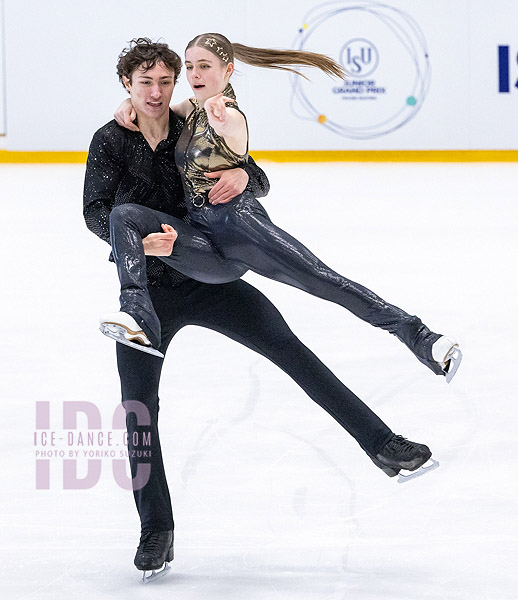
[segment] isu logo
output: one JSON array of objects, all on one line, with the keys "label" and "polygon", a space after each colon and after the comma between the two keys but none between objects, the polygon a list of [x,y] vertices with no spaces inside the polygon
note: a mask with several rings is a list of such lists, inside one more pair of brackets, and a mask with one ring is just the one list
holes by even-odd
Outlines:
[{"label": "isu logo", "polygon": [[364,78],[372,74],[377,68],[379,61],[379,55],[378,51],[374,45],[366,39],[362,38],[357,38],[348,41],[341,50],[340,55],[340,62],[349,74],[358,78]]},{"label": "isu logo", "polygon": [[296,118],[306,121],[313,121],[313,128],[324,128],[335,135],[351,139],[366,140],[388,135],[405,126],[417,116],[426,99],[430,85],[430,60],[425,35],[414,18],[402,10],[374,0],[339,0],[316,5],[304,14],[292,46],[298,50],[316,50],[330,56],[342,64],[347,75],[343,81],[334,80],[315,70],[310,73],[311,82],[293,74],[290,108]]}]

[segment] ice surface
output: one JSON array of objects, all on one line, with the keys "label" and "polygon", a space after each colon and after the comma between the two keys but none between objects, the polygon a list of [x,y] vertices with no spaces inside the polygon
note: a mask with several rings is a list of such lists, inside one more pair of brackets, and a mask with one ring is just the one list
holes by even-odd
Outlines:
[{"label": "ice surface", "polygon": [[161,388],[161,437],[175,513],[175,558],[170,575],[144,587],[132,562],[139,535],[139,524],[131,493],[115,484],[109,459],[103,459],[100,481],[91,489],[62,489],[62,459],[50,460],[50,490],[35,489],[35,402],[50,401],[50,429],[62,432],[61,412],[66,401],[94,402],[107,429],[120,396],[113,344],[96,329],[98,316],[119,306],[115,268],[107,262],[108,246],[87,231],[81,217],[82,166],[1,166],[2,224],[2,427],[0,471],[0,598],[8,600],[144,598],[282,600],[394,599],[401,600],[503,600],[517,597],[517,382],[514,347],[517,338],[517,220],[516,165],[263,164],[272,182],[272,192],[264,204],[273,220],[301,240],[332,267],[423,319],[434,329],[457,337],[464,352],[464,362],[450,386],[427,370],[394,337],[368,326],[336,306],[251,274],[245,277],[272,298],[298,336],[398,433],[429,445],[442,466],[432,473],[401,486],[377,469],[351,438],[274,365],[216,333],[189,326],[179,333],[168,351]]}]

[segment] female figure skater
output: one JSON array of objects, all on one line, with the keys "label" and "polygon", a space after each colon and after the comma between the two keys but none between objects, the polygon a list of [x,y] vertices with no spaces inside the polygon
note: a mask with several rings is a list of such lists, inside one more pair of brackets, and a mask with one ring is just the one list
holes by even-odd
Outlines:
[{"label": "female figure skater", "polygon": [[[299,65],[314,66],[329,74],[344,77],[343,68],[327,56],[310,52],[260,49],[232,43],[220,33],[206,33],[196,37],[187,45],[185,61],[187,77],[195,96],[171,109],[186,122],[176,147],[175,159],[182,177],[190,223],[213,244],[220,256],[226,259],[228,267],[227,277],[233,279],[250,269],[269,278],[297,287],[313,295],[339,304],[360,318],[393,334],[409,348],[420,361],[438,375],[445,375],[449,383],[459,366],[462,356],[457,343],[453,338],[434,333],[418,318],[385,301],[363,286],[347,279],[329,268],[297,240],[272,223],[263,207],[250,192],[246,191],[228,203],[214,205],[207,198],[216,181],[205,176],[207,172],[237,167],[246,164],[248,157],[248,130],[245,116],[239,109],[229,81],[234,69],[234,57],[250,65],[293,71],[291,67]],[[138,292],[131,302],[122,303],[122,312],[109,315],[101,322],[101,330],[124,342],[142,344],[139,348],[149,351],[159,338],[158,321],[145,290],[145,272],[134,288]],[[122,285],[130,270],[135,253],[143,252],[142,248],[124,242],[128,231],[134,231],[133,239],[147,235],[156,218],[140,215],[128,217],[127,212],[124,218],[113,218],[111,225],[112,243]],[[177,246],[166,260],[178,270],[188,276],[210,282],[222,282],[221,275],[204,271],[203,259],[196,265],[188,265]],[[175,232],[171,225],[163,223],[161,228],[166,232]],[[124,109],[118,117],[119,124],[125,124]]]}]

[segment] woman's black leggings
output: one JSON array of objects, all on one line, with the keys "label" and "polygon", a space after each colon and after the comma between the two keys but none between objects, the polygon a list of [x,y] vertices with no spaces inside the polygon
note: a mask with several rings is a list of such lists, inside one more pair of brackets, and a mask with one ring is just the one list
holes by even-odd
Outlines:
[{"label": "woman's black leggings", "polygon": [[[364,321],[388,331],[400,339],[421,361],[438,374],[444,374],[431,355],[432,344],[441,336],[430,331],[418,318],[387,302],[365,287],[346,278],[329,268],[295,238],[273,224],[261,204],[247,191],[227,204],[213,205],[206,203],[197,209],[187,200],[192,226],[166,215],[138,205],[126,204],[114,209],[111,214],[111,229],[112,245],[121,283],[121,308],[134,316],[155,346],[159,338],[159,328],[150,303],[142,297],[145,286],[145,260],[141,239],[152,232],[161,231],[160,223],[169,223],[179,232],[171,256],[162,259],[179,271],[202,282],[215,283],[227,282],[238,277],[250,269],[266,277],[291,285],[323,299],[339,304]],[[134,268],[135,263],[141,266]]]}]

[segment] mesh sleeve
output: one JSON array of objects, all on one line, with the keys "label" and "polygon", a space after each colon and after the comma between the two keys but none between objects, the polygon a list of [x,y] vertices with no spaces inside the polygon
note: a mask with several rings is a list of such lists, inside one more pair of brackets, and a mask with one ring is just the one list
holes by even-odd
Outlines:
[{"label": "mesh sleeve", "polygon": [[249,176],[249,181],[247,185],[246,190],[250,191],[256,198],[263,197],[267,195],[270,189],[270,183],[265,173],[254,161],[250,155],[248,158],[248,163],[242,167]]}]

